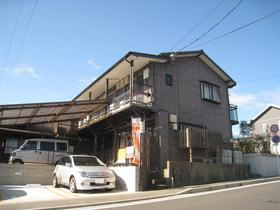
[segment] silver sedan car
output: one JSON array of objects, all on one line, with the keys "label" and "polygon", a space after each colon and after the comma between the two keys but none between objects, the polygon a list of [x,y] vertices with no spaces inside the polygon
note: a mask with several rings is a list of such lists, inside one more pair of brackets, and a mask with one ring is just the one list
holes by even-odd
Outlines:
[{"label": "silver sedan car", "polygon": [[60,185],[68,186],[71,192],[75,193],[79,190],[87,190],[100,189],[111,190],[115,188],[115,184],[116,180],[114,172],[111,169],[107,168],[105,164],[95,156],[83,155],[70,155],[64,157],[60,159],[53,173],[53,186],[57,187]]}]

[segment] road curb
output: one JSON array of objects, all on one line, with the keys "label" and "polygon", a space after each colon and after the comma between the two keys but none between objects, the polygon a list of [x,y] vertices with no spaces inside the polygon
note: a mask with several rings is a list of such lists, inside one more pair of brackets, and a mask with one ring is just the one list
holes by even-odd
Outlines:
[{"label": "road curb", "polygon": [[177,193],[177,195],[184,194],[195,193],[208,191],[217,190],[228,188],[233,188],[241,186],[250,185],[254,184],[263,183],[267,182],[280,180],[280,177],[273,177],[269,178],[265,178],[254,180],[250,180],[237,182],[233,183],[218,184],[214,185],[216,184],[206,186],[189,188]]}]

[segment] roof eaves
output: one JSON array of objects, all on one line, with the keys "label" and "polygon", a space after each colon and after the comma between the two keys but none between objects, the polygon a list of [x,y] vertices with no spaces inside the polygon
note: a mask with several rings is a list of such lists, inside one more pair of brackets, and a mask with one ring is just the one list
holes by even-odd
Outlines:
[{"label": "roof eaves", "polygon": [[166,60],[166,58],[161,57],[157,55],[150,54],[137,52],[131,51],[130,51],[126,54],[114,64],[101,75],[95,80],[90,84],[74,98],[73,101],[74,101],[78,98],[83,94],[95,84],[107,74],[117,66],[123,61],[126,60],[132,55],[136,57],[144,57],[156,59]]},{"label": "roof eaves", "polygon": [[228,79],[226,82],[228,84],[228,88],[232,88],[232,87],[236,86],[237,83],[221,68],[218,64],[214,61],[202,50],[201,49],[201,54],[197,56],[203,55],[218,68]]}]

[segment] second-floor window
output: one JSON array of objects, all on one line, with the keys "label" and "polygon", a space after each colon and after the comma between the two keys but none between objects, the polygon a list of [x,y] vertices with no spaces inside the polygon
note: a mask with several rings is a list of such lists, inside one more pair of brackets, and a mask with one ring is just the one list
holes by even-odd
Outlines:
[{"label": "second-floor window", "polygon": [[219,87],[213,84],[206,82],[201,82],[201,97],[202,99],[218,103],[220,103],[220,98]]},{"label": "second-floor window", "polygon": [[172,75],[168,74],[167,75],[166,73],[165,78],[166,85],[171,86],[172,86]]}]

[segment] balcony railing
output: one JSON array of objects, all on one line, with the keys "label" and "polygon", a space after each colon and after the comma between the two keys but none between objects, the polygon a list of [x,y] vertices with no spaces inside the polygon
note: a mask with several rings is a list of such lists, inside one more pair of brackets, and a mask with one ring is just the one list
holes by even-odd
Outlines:
[{"label": "balcony railing", "polygon": [[230,114],[230,118],[232,126],[233,125],[239,124],[237,110],[237,106],[235,105],[230,104],[229,108]]},{"label": "balcony railing", "polygon": [[[125,109],[130,106],[130,100],[129,91],[126,91],[119,95],[114,97],[113,98],[114,94],[111,95],[109,101],[108,105],[99,107],[100,108],[96,110],[85,118],[79,121],[78,126],[80,128],[85,126],[91,123],[99,121],[115,113]],[[152,91],[151,87],[137,84],[134,85],[134,90],[132,100],[131,102],[134,104],[141,105],[147,107],[151,106],[153,101],[152,95]]]}]

